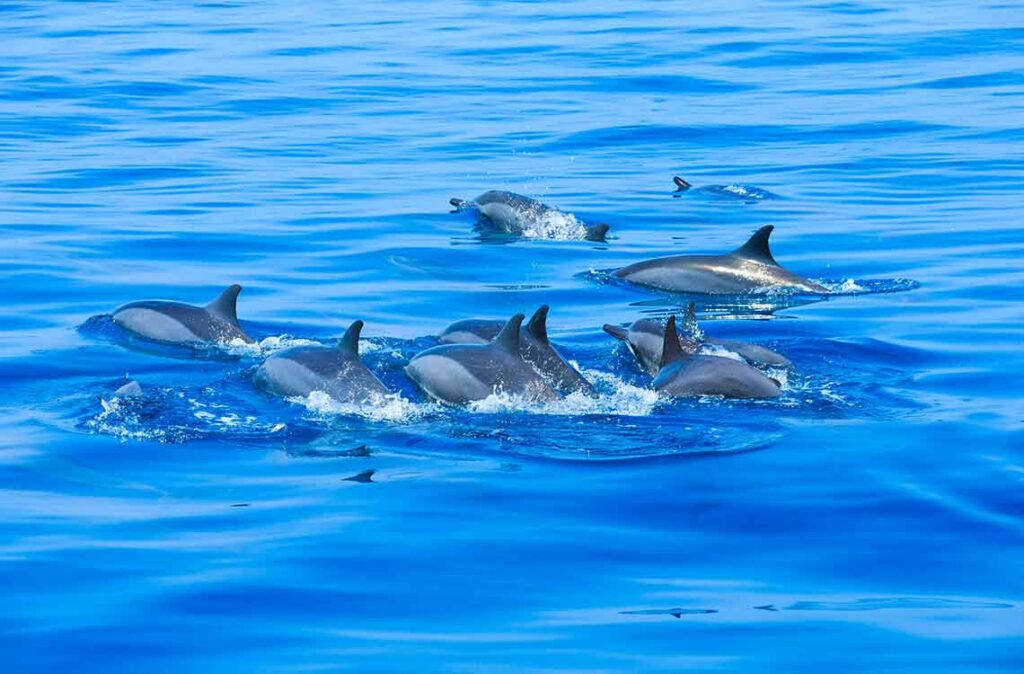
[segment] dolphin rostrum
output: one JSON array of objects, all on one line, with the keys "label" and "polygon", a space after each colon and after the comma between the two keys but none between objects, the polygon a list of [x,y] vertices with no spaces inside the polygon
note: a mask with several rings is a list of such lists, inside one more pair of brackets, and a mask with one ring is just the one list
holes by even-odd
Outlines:
[{"label": "dolphin rostrum", "polygon": [[775,227],[768,225],[761,228],[742,246],[725,255],[688,255],[667,257],[639,262],[613,271],[614,276],[634,284],[670,292],[716,294],[737,294],[765,288],[789,288],[800,292],[825,294],[830,291],[822,285],[782,268],[773,257],[769,247],[769,237]]},{"label": "dolphin rostrum", "polygon": [[[703,333],[697,325],[695,303],[691,302],[687,307],[683,323],[686,332],[680,335],[681,348],[688,353],[699,352],[705,345],[722,348],[737,354],[750,364],[755,366],[788,367],[792,365],[788,359],[773,350],[758,345],[711,337]],[[665,329],[664,324],[656,319],[644,318],[636,321],[626,328],[607,324],[603,326],[605,332],[627,343],[644,370],[654,376],[660,367]]]},{"label": "dolphin rostrum", "polygon": [[199,345],[217,343],[227,343],[237,339],[247,343],[255,342],[239,325],[236,310],[237,298],[242,288],[236,284],[229,287],[215,300],[204,307],[200,307],[167,300],[145,300],[126,304],[115,310],[112,317],[115,324],[141,337],[160,342],[183,345]]},{"label": "dolphin rostrum", "polygon": [[[574,238],[595,241],[603,241],[609,228],[606,223],[589,226],[579,222],[572,216],[532,198],[506,191],[491,190],[470,201],[452,198],[449,203],[459,211],[469,208],[477,210],[479,224],[494,228],[506,234],[536,238]],[[548,232],[558,233],[562,236],[551,236]]]},{"label": "dolphin rostrum", "polygon": [[334,348],[318,345],[305,345],[288,348],[273,354],[264,360],[256,372],[255,378],[258,385],[271,392],[286,397],[306,397],[314,391],[321,391],[340,403],[362,403],[391,393],[361,360],[358,349],[359,337],[364,324],[360,319],[351,324]]},{"label": "dolphin rostrum", "polygon": [[724,357],[688,354],[681,348],[675,322],[675,317],[671,316],[666,324],[660,367],[652,385],[657,391],[672,397],[688,397],[704,395],[718,395],[731,398],[775,398],[782,392],[778,383],[744,362]]},{"label": "dolphin rostrum", "polygon": [[[579,391],[592,396],[596,393],[592,385],[557,352],[550,342],[547,331],[548,305],[542,305],[520,330],[520,352],[523,358],[535,368],[549,385],[561,394],[566,395]],[[500,320],[468,319],[451,324],[438,338],[443,344],[484,344],[492,340],[506,323]]]},{"label": "dolphin rostrum", "polygon": [[504,393],[521,397],[533,401],[554,401],[560,397],[523,358],[520,349],[520,328],[524,318],[523,314],[516,314],[504,326],[491,342],[484,344],[443,344],[426,350],[415,356],[405,368],[409,376],[430,396],[444,402],[459,404],[482,400],[496,393]]}]

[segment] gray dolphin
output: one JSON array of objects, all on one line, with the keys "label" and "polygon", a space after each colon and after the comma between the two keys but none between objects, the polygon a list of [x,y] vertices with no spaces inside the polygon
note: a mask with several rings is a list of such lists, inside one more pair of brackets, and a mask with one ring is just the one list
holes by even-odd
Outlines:
[{"label": "gray dolphin", "polygon": [[[552,217],[566,216],[560,210],[547,205],[535,199],[507,191],[493,190],[484,193],[470,201],[452,198],[449,203],[458,210],[474,207],[482,224],[491,226],[507,234],[522,236],[530,229],[539,225],[551,225]],[[591,226],[581,225],[580,238],[593,241],[603,241],[609,229],[608,224],[598,224]]]},{"label": "gray dolphin", "polygon": [[773,398],[782,394],[778,383],[744,362],[724,357],[688,354],[681,348],[675,322],[675,317],[671,315],[666,326],[660,368],[652,384],[657,391],[672,397],[687,397],[705,395],[717,395],[733,398]]},{"label": "gray dolphin", "polygon": [[675,197],[692,189],[699,192],[736,199],[741,199],[748,203],[753,203],[766,199],[777,198],[777,195],[769,191],[755,186],[740,184],[732,184],[726,185],[716,184],[704,185],[695,189],[691,183],[676,175],[673,180],[677,188]]},{"label": "gray dolphin", "polygon": [[[542,305],[520,331],[520,351],[523,358],[535,368],[550,386],[564,396],[578,391],[591,395],[597,394],[593,386],[556,351],[550,342],[547,330],[548,305]],[[492,340],[506,324],[500,320],[468,319],[451,324],[439,337],[440,342],[447,344],[484,344]]]},{"label": "gray dolphin", "polygon": [[495,393],[505,393],[520,396],[533,401],[554,401],[560,397],[522,357],[520,350],[520,330],[524,314],[515,314],[489,344],[444,344],[426,350],[415,356],[405,368],[409,376],[431,397],[448,403],[461,404],[484,399]]},{"label": "gray dolphin", "polygon": [[826,294],[830,291],[822,285],[782,268],[774,259],[769,248],[769,238],[774,226],[768,225],[761,228],[742,246],[730,253],[722,255],[688,255],[667,257],[644,261],[621,268],[613,272],[614,276],[635,284],[669,292],[716,294],[738,294],[764,288],[790,288],[801,292]]},{"label": "gray dolphin", "polygon": [[295,346],[275,353],[265,359],[256,372],[255,379],[258,385],[271,392],[286,397],[300,396],[305,397],[315,391],[324,392],[336,401],[343,403],[361,403],[391,393],[360,359],[358,347],[360,334],[364,324],[360,319],[350,326],[334,348],[317,345]]},{"label": "gray dolphin", "polygon": [[[788,367],[792,365],[788,359],[773,350],[758,345],[711,337],[704,334],[697,325],[695,305],[692,301],[687,307],[683,322],[685,333],[680,335],[681,348],[687,353],[696,353],[705,345],[717,346],[737,354],[750,364],[757,366]],[[605,332],[627,343],[644,370],[652,375],[656,374],[660,366],[665,328],[664,324],[656,319],[644,318],[636,321],[626,328],[607,324],[603,326]]]},{"label": "gray dolphin", "polygon": [[229,287],[215,300],[204,307],[163,300],[149,300],[133,302],[119,307],[113,314],[113,321],[121,327],[147,339],[173,344],[194,345],[229,342],[237,338],[248,344],[254,342],[239,325],[236,310],[237,298],[242,288],[236,284]]}]

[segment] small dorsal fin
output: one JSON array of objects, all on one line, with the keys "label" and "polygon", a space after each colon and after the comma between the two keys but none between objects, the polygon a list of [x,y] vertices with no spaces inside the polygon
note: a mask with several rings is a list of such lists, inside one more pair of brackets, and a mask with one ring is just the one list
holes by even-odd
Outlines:
[{"label": "small dorsal fin", "polygon": [[673,181],[676,185],[678,189],[677,191],[685,191],[691,188],[692,186],[689,182],[678,176],[673,177]]},{"label": "small dorsal fin", "polygon": [[774,228],[774,225],[766,225],[755,232],[745,244],[733,251],[733,255],[749,259],[766,264],[778,266],[778,264],[772,256],[769,246],[769,238]]},{"label": "small dorsal fin", "polygon": [[235,324],[238,323],[236,307],[238,295],[243,288],[237,284],[233,284],[223,291],[219,297],[206,306],[206,310],[217,317]]},{"label": "small dorsal fin", "polygon": [[519,354],[520,340],[520,336],[519,332],[523,321],[525,317],[522,313],[517,313],[508,320],[503,328],[494,338],[491,343],[501,347],[510,352],[515,354]]},{"label": "small dorsal fin", "polygon": [[629,334],[629,330],[622,327],[609,324],[604,324],[603,329],[606,333],[622,341],[628,341]]},{"label": "small dorsal fin", "polygon": [[676,361],[687,357],[681,347],[677,330],[675,317],[674,315],[669,317],[666,327],[663,342],[663,347],[660,368],[663,368]]},{"label": "small dorsal fin", "polygon": [[355,320],[349,327],[344,334],[339,340],[337,346],[341,351],[354,356],[358,356],[359,350],[358,346],[361,331],[364,325],[363,320]]},{"label": "small dorsal fin", "polygon": [[545,304],[538,308],[527,324],[526,328],[530,335],[542,343],[548,343],[548,336],[546,323],[549,310],[549,306]]},{"label": "small dorsal fin", "polygon": [[604,241],[605,238],[610,228],[609,224],[602,223],[586,227],[585,238],[586,240],[595,241]]}]

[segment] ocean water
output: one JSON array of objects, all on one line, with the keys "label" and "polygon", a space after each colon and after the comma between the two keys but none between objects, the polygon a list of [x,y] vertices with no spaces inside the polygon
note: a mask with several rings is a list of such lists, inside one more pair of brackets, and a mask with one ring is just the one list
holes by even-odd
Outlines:
[{"label": "ocean water", "polygon": [[[3,671],[202,672],[1019,672],[1024,666],[1024,265],[1024,5],[1012,2],[677,3],[655,2],[38,2],[0,4],[0,632]],[[528,313],[548,302],[552,339],[596,383],[601,395],[539,407],[499,397],[463,410],[427,402],[401,368],[452,320]],[[769,345],[793,360],[778,401],[659,400],[629,354],[600,327],[678,311],[693,298],[707,334]],[[762,224],[774,224],[773,251],[782,264],[840,291],[826,299],[774,293],[728,298],[664,296],[608,281],[606,270],[653,256],[731,250]],[[355,319],[365,319],[364,358],[397,393],[372,407],[270,398],[251,383],[261,357],[290,344],[334,339]],[[108,316],[122,302],[156,297],[203,304],[232,282],[244,285],[238,313],[259,345],[194,352],[144,344],[119,332]],[[566,240],[567,226],[527,240],[491,235],[447,203],[492,189],[516,190],[613,229],[606,243]],[[142,402],[112,399],[128,374],[148,391]],[[676,195],[674,174],[696,187]]]}]

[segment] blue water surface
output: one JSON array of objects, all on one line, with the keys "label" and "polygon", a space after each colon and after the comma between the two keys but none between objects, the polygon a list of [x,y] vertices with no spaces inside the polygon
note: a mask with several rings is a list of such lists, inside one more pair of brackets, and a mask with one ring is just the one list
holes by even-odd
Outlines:
[{"label": "blue water surface", "polygon": [[[0,657],[5,672],[175,672],[1020,672],[1024,666],[1024,198],[1024,5],[1013,2],[678,3],[674,2],[38,2],[0,4]],[[697,300],[707,334],[769,345],[794,361],[778,401],[659,400],[628,352],[600,327],[678,311],[690,298],[659,295],[609,281],[604,271],[653,256],[731,250],[762,224],[775,224],[774,255],[786,266],[841,291],[826,299],[775,293]],[[452,320],[530,312],[548,302],[553,340],[596,383],[601,395],[537,407],[498,397],[468,410],[430,404],[401,371]],[[353,319],[365,319],[364,358],[399,395],[377,406],[273,399],[251,383],[260,358],[290,344],[333,340]],[[234,281],[244,285],[238,313],[259,344],[193,352],[144,344],[118,332],[108,314],[131,299],[166,298],[204,304]],[[449,213],[449,197],[470,198],[488,189],[513,189],[612,228],[608,241],[523,240],[481,233],[468,213]],[[148,390],[142,402],[112,399],[128,374]],[[684,176],[695,189],[676,194],[672,176]]]}]

